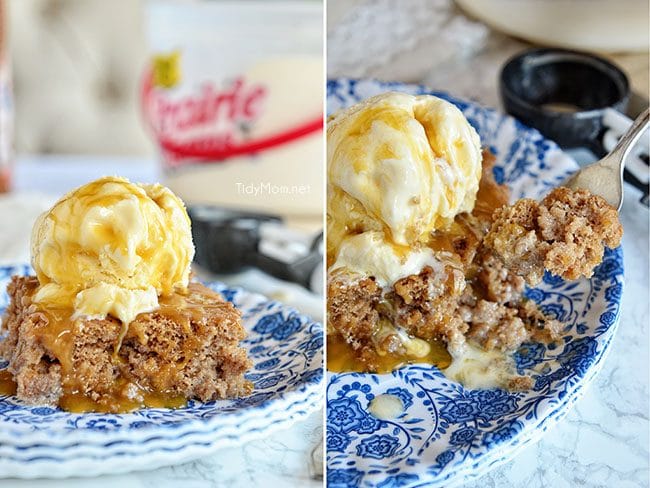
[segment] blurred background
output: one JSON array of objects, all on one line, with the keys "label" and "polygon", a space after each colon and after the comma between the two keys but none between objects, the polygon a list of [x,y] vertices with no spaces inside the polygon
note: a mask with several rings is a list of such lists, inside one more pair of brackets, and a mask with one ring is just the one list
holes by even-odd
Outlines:
[{"label": "blurred background", "polygon": [[15,109],[15,151],[19,154],[85,154],[151,156],[155,155],[155,145],[144,129],[139,110],[138,89],[147,57],[144,2],[139,0],[116,0],[108,2],[101,0],[4,0],[7,5],[9,41],[12,68]]},{"label": "blurred background", "polygon": [[649,3],[645,0],[388,0],[329,0],[327,5],[328,77],[367,77],[396,81],[420,83],[440,89],[453,87],[455,95],[475,99],[489,106],[498,106],[498,74],[507,58],[524,49],[536,46],[562,47],[596,52],[620,65],[630,78],[632,89],[647,100],[649,91]]},{"label": "blurred background", "polygon": [[[136,165],[150,165],[154,159],[162,160],[163,179],[189,203],[215,203],[256,210],[264,208],[304,222],[310,229],[319,226],[322,204],[322,148],[318,121],[322,114],[322,2],[301,0],[280,8],[281,2],[240,2],[236,9],[227,7],[238,2],[183,0],[119,0],[108,2],[97,0],[3,0],[3,49],[14,92],[4,97],[13,108],[13,121],[3,134],[12,133],[13,154],[19,157],[13,186],[20,190],[30,186],[22,177],[21,156],[29,156],[26,164],[34,164],[33,155],[84,155],[128,157]],[[208,79],[212,89],[225,91],[235,77],[244,75],[267,91],[262,112],[255,120],[234,121],[233,135],[247,142],[281,138],[297,131],[309,131],[288,143],[235,154],[198,154],[195,145],[217,144],[198,135],[201,131],[224,134],[224,116],[211,125],[184,127],[163,135],[160,125],[169,123],[158,106],[177,104],[209,103],[199,99]],[[287,197],[270,192],[262,199],[243,193],[237,183],[267,183],[292,186],[309,186],[309,191]],[[149,99],[144,100],[145,73],[151,67],[178,70],[179,82],[168,86],[154,85]],[[196,160],[224,162],[216,173],[203,170],[217,165],[195,165]],[[162,144],[173,138],[178,150],[170,151]],[[178,52],[177,66],[164,66]],[[215,178],[221,179],[219,191],[215,192]],[[255,156],[255,166],[251,166],[252,159],[237,156]],[[262,4],[267,11],[258,12]]]}]

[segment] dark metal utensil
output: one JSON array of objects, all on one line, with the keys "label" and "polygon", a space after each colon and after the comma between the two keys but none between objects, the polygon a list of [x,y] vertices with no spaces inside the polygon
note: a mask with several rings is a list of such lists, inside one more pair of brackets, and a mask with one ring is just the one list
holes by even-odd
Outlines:
[{"label": "dark metal utensil", "polygon": [[323,261],[322,233],[311,239],[286,227],[280,216],[235,210],[221,207],[209,206],[193,206],[187,209],[192,223],[192,231],[196,249],[195,261],[210,271],[219,274],[238,272],[246,268],[256,267],[280,279],[297,283],[310,290],[312,283],[311,277],[319,268]]}]

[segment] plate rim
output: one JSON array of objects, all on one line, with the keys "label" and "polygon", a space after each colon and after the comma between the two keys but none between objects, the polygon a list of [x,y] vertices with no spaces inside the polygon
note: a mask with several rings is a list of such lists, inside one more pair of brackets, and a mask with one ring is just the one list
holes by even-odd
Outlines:
[{"label": "plate rim", "polygon": [[[143,452],[118,453],[93,456],[90,466],[86,457],[75,457],[71,459],[60,459],[45,462],[21,461],[7,460],[4,456],[0,456],[0,479],[10,478],[29,479],[62,479],[72,477],[86,478],[104,475],[146,471],[189,462],[224,449],[233,448],[258,440],[264,439],[271,435],[288,429],[322,408],[322,397],[316,399],[302,410],[294,412],[290,417],[280,418],[271,423],[267,423],[268,428],[257,432],[247,433],[236,440],[215,438],[203,440],[195,438],[176,449],[171,450],[163,446]],[[202,432],[198,436],[211,436],[214,432]]]}]

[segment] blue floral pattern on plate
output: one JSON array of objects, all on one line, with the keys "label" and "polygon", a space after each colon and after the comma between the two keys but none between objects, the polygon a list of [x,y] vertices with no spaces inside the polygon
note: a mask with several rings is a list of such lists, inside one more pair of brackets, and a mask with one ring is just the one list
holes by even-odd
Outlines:
[{"label": "blue floral pattern on plate", "polygon": [[[548,273],[539,287],[527,291],[527,296],[538,304],[545,313],[567,323],[560,346],[526,343],[513,355],[519,373],[531,374],[535,382],[532,391],[470,390],[449,380],[435,367],[412,365],[384,375],[351,373],[327,375],[327,458],[328,486],[332,488],[365,487],[448,486],[473,478],[510,459],[522,446],[536,439],[551,425],[563,417],[598,371],[617,326],[623,283],[622,252],[621,248],[608,251],[591,279],[568,283]],[[480,135],[482,142],[496,155],[495,178],[511,187],[513,200],[524,196],[538,198],[557,185],[578,166],[554,144],[512,118],[473,103],[456,99],[444,93],[433,92],[422,86],[364,80],[336,79],[328,81],[327,92],[328,112],[332,113],[368,97],[391,90],[415,94],[431,93],[457,105]],[[368,403],[378,395],[387,393],[400,397],[405,409],[397,419],[379,421],[368,412]]]},{"label": "blue floral pattern on plate", "polygon": [[[213,448],[236,445],[254,438],[260,438],[281,426],[287,426],[318,408],[322,401],[323,366],[323,326],[280,303],[238,288],[234,289],[218,283],[208,283],[209,287],[221,293],[241,310],[248,337],[242,342],[254,364],[247,376],[254,384],[254,393],[244,398],[204,403],[192,400],[181,409],[146,409],[119,415],[94,413],[72,414],[56,408],[26,405],[14,397],[0,396],[0,443],[4,450],[0,460],[0,474],[25,475],[45,468],[35,466],[36,460],[55,460],[59,463],[71,461],[73,457],[96,456],[91,448],[101,448],[100,460],[108,468],[104,471],[99,461],[93,474],[112,471],[116,466],[108,461],[113,452],[116,456],[126,447],[139,453],[137,457],[121,459],[121,472],[126,465],[134,469],[146,465],[146,455],[156,452],[157,465],[171,464],[180,457],[178,451],[187,447],[204,454]],[[30,265],[0,266],[0,310],[7,306],[6,286],[11,276],[31,274]],[[61,470],[58,464],[55,475],[89,475],[89,473]],[[0,361],[0,368],[7,364]],[[20,471],[20,463],[26,468]]]}]

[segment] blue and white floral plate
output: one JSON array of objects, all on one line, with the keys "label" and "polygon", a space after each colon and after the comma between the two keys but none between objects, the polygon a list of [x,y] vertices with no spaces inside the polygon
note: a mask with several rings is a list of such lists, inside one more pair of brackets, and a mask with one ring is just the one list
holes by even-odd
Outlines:
[{"label": "blue and white floral plate", "polygon": [[[321,325],[278,302],[268,300],[263,296],[213,283],[210,287],[220,292],[243,312],[243,322],[249,336],[242,342],[254,364],[247,376],[254,384],[253,394],[246,398],[205,403],[191,402],[182,409],[145,409],[127,414],[73,414],[49,407],[35,407],[24,404],[14,397],[0,396],[0,477],[51,477],[88,476],[154,468],[186,461],[222,448],[231,447],[268,436],[272,432],[284,429],[322,407],[323,355],[323,330]],[[29,274],[31,270],[28,265],[0,267],[0,309],[4,309],[9,301],[4,288],[12,274]]]},{"label": "blue and white floral plate", "polygon": [[[510,392],[502,390],[469,390],[448,379],[434,366],[412,365],[384,375],[328,373],[326,398],[327,422],[327,480],[329,488],[452,486],[479,476],[511,458],[525,445],[536,440],[552,425],[562,418],[580,396],[602,365],[618,323],[623,282],[623,260],[621,248],[606,251],[604,260],[591,279],[569,283],[547,274],[540,286],[527,291],[527,296],[539,304],[545,313],[566,323],[566,329],[560,345],[525,344],[514,356],[519,372],[532,375],[535,381],[534,389],[524,392]],[[368,97],[391,90],[415,94],[432,93],[457,105],[480,134],[482,142],[498,157],[494,177],[510,187],[513,198],[542,196],[577,168],[577,164],[552,142],[512,118],[473,103],[430,91],[421,86],[363,80],[336,79],[328,82],[327,92],[328,112],[332,113]],[[380,420],[368,413],[368,403],[379,394],[391,394],[400,398],[405,410],[396,420]]]}]

